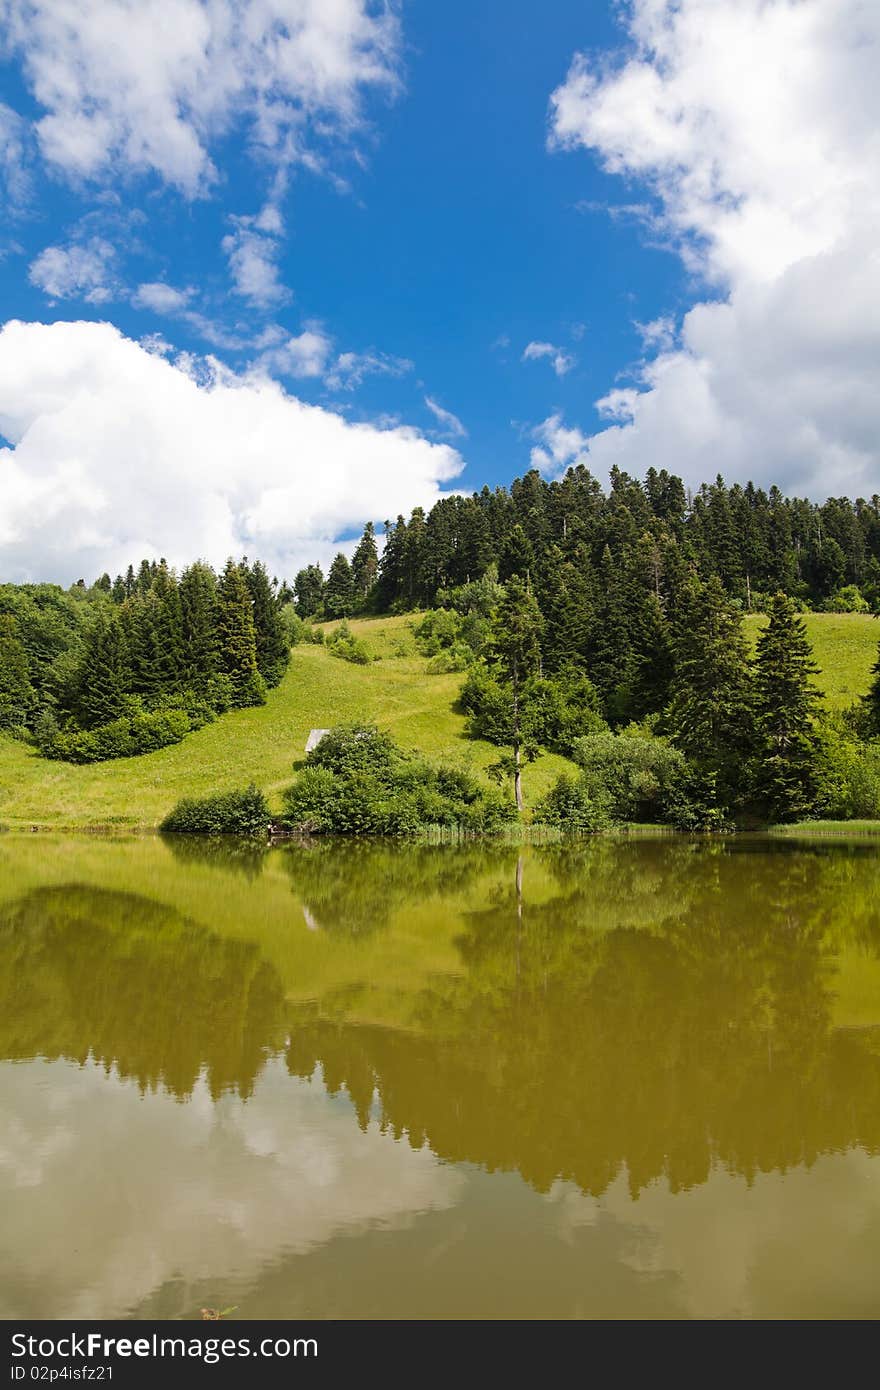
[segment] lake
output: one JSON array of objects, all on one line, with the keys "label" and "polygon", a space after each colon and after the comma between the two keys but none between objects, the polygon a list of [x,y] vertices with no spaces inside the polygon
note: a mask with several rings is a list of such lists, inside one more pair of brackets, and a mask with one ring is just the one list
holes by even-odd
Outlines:
[{"label": "lake", "polygon": [[880,1301],[880,849],[867,843],[758,838],[611,837],[543,847],[323,843],[257,847],[143,837],[4,834],[0,840],[0,1310],[2,1318],[198,1318],[201,1307],[234,1308],[232,1318],[878,1317]]}]

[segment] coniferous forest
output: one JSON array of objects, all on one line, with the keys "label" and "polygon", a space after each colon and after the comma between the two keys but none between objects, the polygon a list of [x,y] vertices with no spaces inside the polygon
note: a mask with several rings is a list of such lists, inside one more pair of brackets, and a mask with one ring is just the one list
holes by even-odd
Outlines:
[{"label": "coniferous forest", "polygon": [[[523,809],[521,768],[544,749],[563,753],[578,766],[534,810],[536,820],[588,830],[619,819],[660,819],[693,829],[826,815],[870,815],[880,794],[880,667],[868,697],[834,719],[819,712],[815,670],[800,611],[863,612],[880,609],[880,497],[815,503],[717,479],[690,495],[679,478],[649,468],[644,483],[614,469],[607,491],[580,466],[549,482],[534,470],[505,488],[443,498],[431,509],[386,523],[382,553],[370,522],[350,559],[340,551],[325,575],[316,563],[299,570],[292,583],[270,576],[262,563],[229,560],[220,574],[198,560],[178,574],[162,560],[69,588],[34,584],[0,586],[0,725],[34,742],[46,757],[85,762],[148,752],[178,740],[228,710],[262,703],[287,670],[292,644],[325,638],[315,622],[364,614],[413,612],[416,638],[431,671],[462,672],[461,704],[471,733],[499,747],[495,774]],[[331,636],[333,654],[354,662],[367,659],[345,625]],[[770,616],[753,655],[743,634],[743,616],[756,610]]]}]

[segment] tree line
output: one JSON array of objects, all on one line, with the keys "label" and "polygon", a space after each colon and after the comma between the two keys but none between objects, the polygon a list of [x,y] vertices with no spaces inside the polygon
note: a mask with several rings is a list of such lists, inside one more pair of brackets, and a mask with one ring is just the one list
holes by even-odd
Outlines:
[{"label": "tree line", "polygon": [[262,563],[229,560],[219,575],[205,562],[193,562],[179,576],[163,561],[145,561],[113,580],[106,574],[88,589],[82,582],[66,591],[49,584],[0,586],[0,727],[29,732],[47,756],[83,762],[143,752],[174,742],[226,710],[265,703],[267,689],[279,683],[288,665],[290,645],[281,613],[279,588]]}]

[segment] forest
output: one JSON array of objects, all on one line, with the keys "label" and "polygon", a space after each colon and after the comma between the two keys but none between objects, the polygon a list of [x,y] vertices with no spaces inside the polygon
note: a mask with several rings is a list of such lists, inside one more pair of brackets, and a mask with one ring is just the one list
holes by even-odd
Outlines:
[{"label": "forest", "polygon": [[[430,510],[387,522],[381,554],[372,521],[349,557],[340,550],[325,576],[315,563],[280,581],[259,562],[229,560],[220,574],[198,560],[178,574],[161,559],[64,590],[51,584],[0,585],[0,728],[33,743],[45,757],[83,763],[147,752],[178,740],[228,710],[261,703],[284,675],[297,641],[328,641],[332,654],[353,662],[369,660],[344,620],[363,614],[409,613],[428,672],[462,672],[460,702],[470,733],[499,747],[494,773],[523,811],[521,768],[542,749],[562,753],[575,766],[530,814],[550,826],[588,830],[619,820],[649,820],[702,829],[800,819],[880,815],[880,659],[866,696],[833,716],[820,709],[801,612],[866,613],[880,609],[880,497],[815,503],[717,479],[691,494],[677,477],[649,468],[643,483],[613,469],[607,491],[581,466],[550,482],[533,470],[504,489],[443,498]],[[388,809],[389,786],[431,780],[431,768],[401,770],[400,754],[370,736],[362,746],[379,751],[372,772],[384,811],[364,810],[363,826],[410,826],[411,817]],[[308,811],[294,824],[343,829],[314,808],[303,787],[287,801]],[[314,755],[304,784],[330,795],[329,772]],[[753,654],[742,630],[748,612],[768,615]],[[329,637],[319,624],[342,619]],[[352,787],[335,804],[351,806]]]}]

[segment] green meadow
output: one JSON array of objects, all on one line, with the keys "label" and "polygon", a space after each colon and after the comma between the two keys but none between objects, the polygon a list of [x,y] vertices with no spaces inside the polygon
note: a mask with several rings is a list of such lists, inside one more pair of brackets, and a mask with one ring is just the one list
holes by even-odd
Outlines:
[{"label": "green meadow", "polygon": [[[44,760],[25,743],[0,738],[0,823],[7,826],[101,827],[109,825],[155,828],[179,798],[239,787],[254,781],[276,806],[303,753],[309,729],[350,721],[373,722],[390,731],[402,746],[481,771],[498,758],[498,750],[485,743],[468,739],[456,705],[461,674],[429,674],[415,646],[409,615],[352,621],[350,626],[376,659],[368,666],[357,666],[334,657],[321,646],[296,646],[289,670],[265,706],[233,712],[188,737],[183,743],[144,756],[82,766]],[[880,636],[880,625],[868,616],[811,614],[805,620],[822,675],[817,680],[829,708],[842,708],[867,690]],[[537,799],[569,764],[557,755],[545,755],[526,768],[524,782],[527,805]],[[749,616],[746,629],[755,641],[763,619]]]}]

